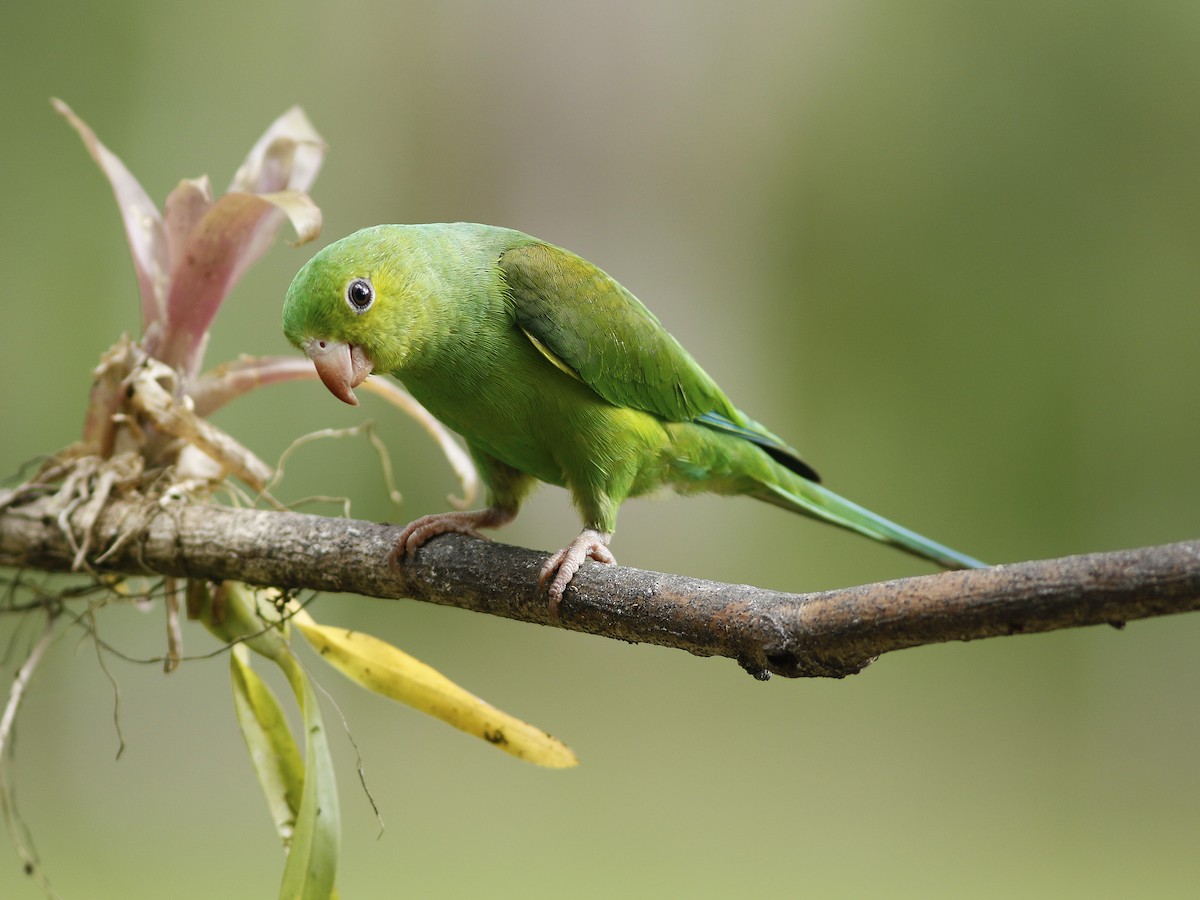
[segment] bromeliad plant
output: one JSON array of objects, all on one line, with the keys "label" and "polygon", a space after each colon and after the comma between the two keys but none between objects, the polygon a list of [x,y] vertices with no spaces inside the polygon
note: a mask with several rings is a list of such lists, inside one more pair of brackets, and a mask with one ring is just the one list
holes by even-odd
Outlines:
[{"label": "bromeliad plant", "polygon": [[[215,198],[208,177],[180,181],[160,212],[128,169],[62,101],[54,100],[55,108],[71,123],[113,187],[130,246],[141,299],[142,338],[123,338],[104,354],[95,374],[81,441],[57,455],[29,482],[0,494],[0,508],[45,499],[76,549],[75,568],[91,572],[113,548],[93,548],[92,529],[107,500],[115,496],[142,497],[150,510],[171,503],[208,501],[219,490],[238,496],[230,477],[262,497],[276,473],[250,450],[206,419],[214,410],[255,388],[277,382],[317,377],[308,361],[292,357],[244,357],[202,372],[205,344],[217,311],[243,273],[265,253],[287,218],[300,244],[318,236],[321,213],[307,193],[321,168],[327,147],[298,106],[281,115],[254,145],[225,194]],[[183,661],[180,598],[185,596],[187,615],[229,644],[236,714],[272,817],[287,853],[280,896],[324,898],[333,894],[339,837],[338,801],[328,744],[314,685],[293,651],[292,636],[298,631],[320,656],[360,685],[439,718],[521,758],[549,767],[570,767],[578,762],[569,748],[543,732],[501,712],[391,645],[363,633],[319,624],[285,592],[167,578],[162,582],[168,624],[164,668],[171,671]],[[471,460],[431,416],[394,383],[372,378],[362,386],[416,418],[441,447],[460,480],[466,504],[478,485]],[[299,704],[304,731],[303,755],[274,693],[250,666],[252,652],[279,665]],[[47,625],[15,681],[0,723],[0,759],[30,673],[53,638],[59,604],[43,604]],[[18,850],[30,866],[33,858],[18,840]],[[140,593],[134,584],[120,585],[128,593]],[[136,523],[122,540],[137,536]]]}]

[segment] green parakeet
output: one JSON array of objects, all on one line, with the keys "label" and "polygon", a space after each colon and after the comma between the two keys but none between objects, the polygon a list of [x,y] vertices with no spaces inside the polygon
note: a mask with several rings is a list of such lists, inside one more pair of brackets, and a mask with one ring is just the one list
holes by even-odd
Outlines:
[{"label": "green parakeet", "polygon": [[406,556],[429,539],[449,531],[470,534],[509,523],[538,480],[567,488],[584,522],[581,534],[547,560],[540,575],[554,611],[584,559],[615,563],[609,548],[620,504],[627,498],[668,486],[681,493],[709,492],[748,496],[859,532],[950,568],[981,567],[982,563],[905,529],[825,489],[792,447],[734,406],[715,383],[640,301],[599,268],[567,251],[512,229],[462,223],[419,225],[383,225],[361,230],[322,249],[298,272],[287,294],[283,316],[285,335],[312,360],[322,381],[337,398],[354,405],[354,388],[373,372],[393,374],[437,418],[464,437],[489,492],[487,509],[425,516],[405,527],[396,552]]}]

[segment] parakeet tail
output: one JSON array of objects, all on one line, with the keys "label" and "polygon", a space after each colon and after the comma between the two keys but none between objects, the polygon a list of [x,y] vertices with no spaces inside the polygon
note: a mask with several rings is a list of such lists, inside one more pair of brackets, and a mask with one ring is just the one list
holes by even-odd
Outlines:
[{"label": "parakeet tail", "polygon": [[986,568],[987,564],[920,535],[878,515],[838,495],[818,484],[793,477],[788,480],[794,482],[794,487],[762,482],[762,491],[755,494],[759,499],[854,531],[931,561],[948,569]]}]

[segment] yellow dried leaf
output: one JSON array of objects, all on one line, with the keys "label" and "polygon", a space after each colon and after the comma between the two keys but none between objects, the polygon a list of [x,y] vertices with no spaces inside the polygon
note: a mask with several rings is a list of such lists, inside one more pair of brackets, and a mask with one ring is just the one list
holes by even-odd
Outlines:
[{"label": "yellow dried leaf", "polygon": [[457,685],[431,667],[383,641],[365,633],[317,624],[303,609],[296,609],[292,623],[322,657],[348,677],[368,689],[431,715],[459,729],[483,739],[512,755],[545,767],[562,768],[578,765],[578,759],[570,748],[554,737],[496,708]]}]

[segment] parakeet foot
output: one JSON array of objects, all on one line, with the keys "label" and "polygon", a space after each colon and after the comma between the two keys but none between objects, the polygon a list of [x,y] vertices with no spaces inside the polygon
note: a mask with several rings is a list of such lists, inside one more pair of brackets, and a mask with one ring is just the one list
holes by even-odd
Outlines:
[{"label": "parakeet foot", "polygon": [[424,516],[408,524],[402,531],[398,539],[395,555],[397,559],[410,557],[423,544],[434,537],[448,533],[458,533],[485,539],[476,529],[485,528],[498,528],[512,521],[515,516],[515,511],[501,507],[490,507],[482,510],[466,511],[454,511]]},{"label": "parakeet foot", "polygon": [[566,588],[587,557],[604,564],[615,565],[617,561],[607,546],[613,534],[600,532],[594,529],[584,529],[572,542],[551,556],[542,567],[538,585],[546,589],[548,583],[550,617],[557,618],[557,611]]}]

